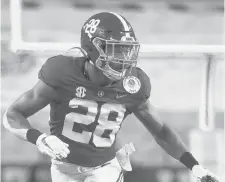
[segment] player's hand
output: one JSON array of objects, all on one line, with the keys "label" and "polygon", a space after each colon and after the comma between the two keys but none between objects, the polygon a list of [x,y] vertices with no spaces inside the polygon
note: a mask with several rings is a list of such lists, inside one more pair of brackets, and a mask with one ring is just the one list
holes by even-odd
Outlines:
[{"label": "player's hand", "polygon": [[219,182],[219,181],[218,177],[206,169],[204,168],[200,165],[195,165],[192,169],[193,174],[197,181],[198,182]]},{"label": "player's hand", "polygon": [[40,152],[49,156],[54,159],[59,159],[66,158],[67,156],[70,152],[68,148],[69,145],[60,140],[59,138],[53,135],[46,136],[48,135],[45,134],[43,134],[39,136],[36,142],[36,144]]}]

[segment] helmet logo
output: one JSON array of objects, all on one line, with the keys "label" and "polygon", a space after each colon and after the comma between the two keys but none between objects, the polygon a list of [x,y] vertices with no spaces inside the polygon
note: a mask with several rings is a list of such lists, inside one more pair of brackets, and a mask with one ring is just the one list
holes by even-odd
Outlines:
[{"label": "helmet logo", "polygon": [[137,93],[140,89],[141,88],[141,84],[140,80],[136,77],[133,76],[129,76],[123,80],[123,85],[125,90],[130,93],[132,94]]},{"label": "helmet logo", "polygon": [[94,33],[96,32],[97,28],[98,24],[99,26],[100,20],[98,19],[92,19],[82,27],[84,28],[86,34],[87,34],[89,38],[92,38]]}]

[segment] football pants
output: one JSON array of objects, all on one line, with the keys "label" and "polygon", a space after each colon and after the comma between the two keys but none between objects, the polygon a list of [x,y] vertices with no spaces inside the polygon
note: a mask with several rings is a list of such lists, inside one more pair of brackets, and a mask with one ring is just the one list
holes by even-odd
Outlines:
[{"label": "football pants", "polygon": [[95,167],[84,167],[74,164],[67,163],[52,159],[51,172],[52,182],[123,182],[123,171],[117,159],[115,157],[114,159],[102,165]]}]

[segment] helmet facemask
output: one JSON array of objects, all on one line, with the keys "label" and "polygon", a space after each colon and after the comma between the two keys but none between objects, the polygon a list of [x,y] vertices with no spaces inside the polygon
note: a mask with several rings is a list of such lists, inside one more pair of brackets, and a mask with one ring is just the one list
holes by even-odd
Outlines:
[{"label": "helmet facemask", "polygon": [[133,40],[133,38],[129,37],[130,39],[124,41],[112,40],[106,40],[99,37],[95,37],[92,41],[93,45],[95,46],[99,53],[99,57],[97,59],[95,63],[96,67],[102,71],[105,76],[112,80],[119,80],[126,77],[130,75],[132,68],[136,66],[140,45],[139,43]]}]

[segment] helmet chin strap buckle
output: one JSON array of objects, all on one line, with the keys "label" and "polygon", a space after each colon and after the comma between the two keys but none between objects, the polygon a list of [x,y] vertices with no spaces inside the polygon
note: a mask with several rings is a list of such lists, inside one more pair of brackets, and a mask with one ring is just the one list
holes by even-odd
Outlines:
[{"label": "helmet chin strap buckle", "polygon": [[101,60],[97,59],[99,60],[96,60],[96,64],[98,67],[102,67],[103,64]]}]

